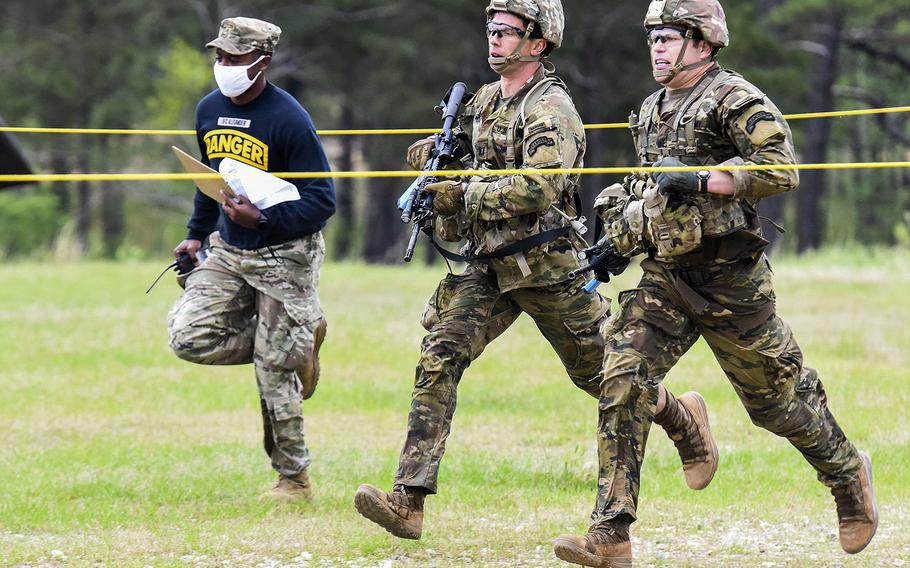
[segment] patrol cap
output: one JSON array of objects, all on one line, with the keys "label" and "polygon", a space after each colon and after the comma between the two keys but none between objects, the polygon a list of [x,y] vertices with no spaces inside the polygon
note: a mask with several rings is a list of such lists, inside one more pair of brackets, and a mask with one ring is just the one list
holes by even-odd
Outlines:
[{"label": "patrol cap", "polygon": [[221,23],[218,37],[206,44],[206,48],[219,48],[230,55],[242,55],[250,53],[258,49],[268,53],[273,52],[279,40],[281,29],[275,25],[258,19],[243,17],[225,18]]}]

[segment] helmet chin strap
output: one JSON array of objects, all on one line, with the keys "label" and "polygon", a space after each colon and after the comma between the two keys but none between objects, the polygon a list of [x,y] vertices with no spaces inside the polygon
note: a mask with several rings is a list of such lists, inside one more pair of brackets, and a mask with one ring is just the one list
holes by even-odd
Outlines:
[{"label": "helmet chin strap", "polygon": [[530,38],[530,36],[534,29],[535,24],[532,20],[528,25],[522,38],[518,45],[511,55],[504,57],[489,57],[488,61],[490,65],[497,73],[501,73],[517,62],[538,62],[542,60],[542,56],[521,56],[521,50]]},{"label": "helmet chin strap", "polygon": [[693,63],[687,65],[683,65],[683,60],[688,46],[693,37],[694,32],[690,27],[685,34],[683,43],[676,61],[672,69],[655,71],[653,73],[655,80],[663,84],[670,82],[674,78],[681,72],[705,66],[713,63],[714,59],[712,58]]}]

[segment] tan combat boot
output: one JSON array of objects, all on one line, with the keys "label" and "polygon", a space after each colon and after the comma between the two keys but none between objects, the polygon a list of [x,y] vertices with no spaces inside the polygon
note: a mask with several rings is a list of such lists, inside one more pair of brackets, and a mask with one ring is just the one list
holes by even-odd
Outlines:
[{"label": "tan combat boot", "polygon": [[294,476],[288,476],[280,475],[277,483],[273,488],[260,495],[260,501],[268,500],[289,502],[293,501],[302,500],[311,501],[312,497],[313,488],[306,469],[300,473]]},{"label": "tan combat boot", "polygon": [[304,400],[308,399],[314,394],[319,378],[319,361],[318,356],[320,348],[325,338],[327,327],[327,323],[325,319],[319,321],[313,332],[314,338],[313,351],[305,366],[296,370],[297,376],[301,384],[301,395]]},{"label": "tan combat boot", "polygon": [[369,484],[362,484],[355,494],[354,503],[357,510],[360,514],[382,527],[396,537],[407,539],[419,539],[422,531],[423,509],[425,493],[418,488],[413,488],[400,485],[395,485],[391,493],[386,493]]},{"label": "tan combat boot", "polygon": [[684,473],[687,484],[691,489],[698,490],[704,489],[712,480],[718,465],[718,449],[711,433],[707,409],[704,398],[698,392],[687,392],[676,399],[670,392],[666,390],[666,405],[660,414],[653,420],[665,429],[669,437],[673,440],[683,464]]},{"label": "tan combat boot", "polygon": [[597,568],[632,568],[632,551],[629,533],[629,524],[621,522],[602,522],[592,526],[585,536],[564,535],[557,538],[554,543],[554,553],[560,559],[567,562]]},{"label": "tan combat boot", "polygon": [[869,544],[876,532],[878,524],[878,516],[875,500],[872,479],[871,459],[868,454],[861,452],[862,465],[854,482],[842,487],[832,488],[831,492],[835,498],[839,523],[839,536],[841,545],[844,551],[851,554],[859,553]]}]

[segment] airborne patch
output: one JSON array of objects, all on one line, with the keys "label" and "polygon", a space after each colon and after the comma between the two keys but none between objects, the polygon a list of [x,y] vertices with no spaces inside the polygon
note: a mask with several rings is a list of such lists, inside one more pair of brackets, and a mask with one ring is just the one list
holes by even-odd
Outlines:
[{"label": "airborne patch", "polygon": [[268,146],[260,140],[245,133],[229,129],[211,130],[204,137],[205,146],[208,159],[231,157],[246,164],[268,171]]},{"label": "airborne patch", "polygon": [[530,143],[528,149],[528,158],[533,157],[536,153],[541,147],[552,146],[556,146],[556,142],[553,138],[549,137],[539,137]]},{"label": "airborne patch", "polygon": [[749,118],[746,125],[746,130],[751,136],[754,132],[759,122],[764,121],[775,121],[774,115],[767,111],[762,111],[757,113],[756,113]]}]

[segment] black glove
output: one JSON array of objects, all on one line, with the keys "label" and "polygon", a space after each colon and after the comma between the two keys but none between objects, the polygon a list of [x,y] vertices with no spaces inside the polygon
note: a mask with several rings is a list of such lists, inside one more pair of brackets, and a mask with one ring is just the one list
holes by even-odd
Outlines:
[{"label": "black glove", "polygon": [[[652,177],[662,192],[673,191],[683,193],[697,193],[699,190],[699,179],[694,171],[684,171],[680,172],[656,172],[652,173]],[[686,167],[686,165],[674,157],[663,157],[652,165],[655,167]]]},{"label": "black glove", "polygon": [[611,276],[618,276],[627,268],[630,263],[629,259],[614,252],[611,248],[608,249],[596,257],[592,263],[594,265],[592,269],[597,280],[605,284],[610,281]]}]

